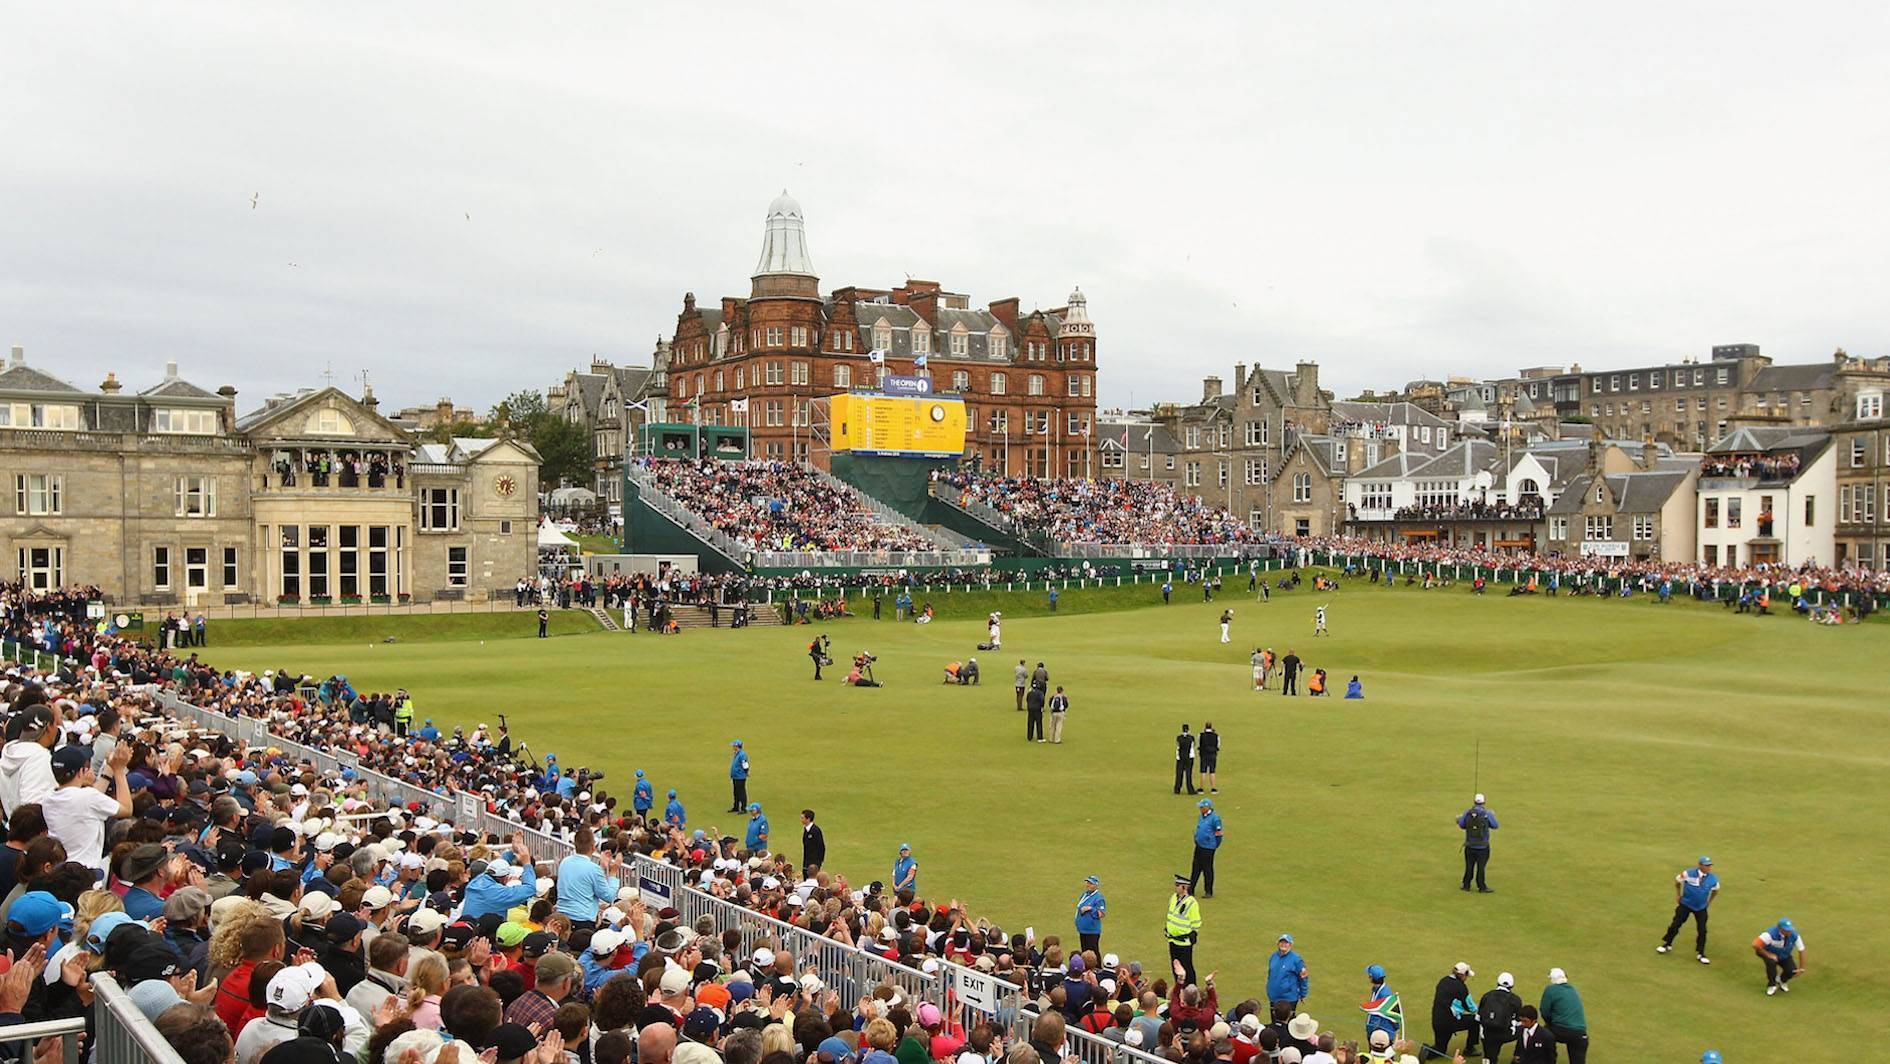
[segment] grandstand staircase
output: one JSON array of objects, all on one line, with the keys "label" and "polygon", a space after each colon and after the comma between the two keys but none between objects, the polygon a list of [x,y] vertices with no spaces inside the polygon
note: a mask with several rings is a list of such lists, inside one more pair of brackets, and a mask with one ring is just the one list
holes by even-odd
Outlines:
[{"label": "grandstand staircase", "polygon": [[977,502],[961,502],[954,492],[939,493],[935,488],[927,510],[927,517],[937,517],[939,525],[965,538],[1007,551],[1017,556],[1045,556],[1049,553],[1038,544],[1012,530],[1008,518],[996,510]]},{"label": "grandstand staircase", "polygon": [[626,478],[636,497],[625,499],[626,550],[635,535],[635,551],[647,553],[695,554],[706,570],[744,573],[743,550],[729,535],[714,528],[656,485],[650,472],[633,462],[626,470]]},{"label": "grandstand staircase", "polygon": [[808,470],[814,478],[830,486],[856,496],[870,511],[887,524],[899,527],[934,542],[947,549],[965,548],[973,546],[972,538],[954,533],[948,536],[941,536],[936,527],[920,523],[845,481],[815,467],[807,466]]}]

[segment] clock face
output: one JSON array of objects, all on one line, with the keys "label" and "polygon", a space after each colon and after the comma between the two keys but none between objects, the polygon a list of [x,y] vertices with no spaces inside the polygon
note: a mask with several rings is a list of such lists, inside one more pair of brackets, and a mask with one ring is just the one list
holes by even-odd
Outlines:
[{"label": "clock face", "polygon": [[929,417],[935,422],[942,422],[946,416],[946,412],[942,405],[935,404],[930,407]]},{"label": "clock face", "polygon": [[494,481],[493,488],[498,496],[508,498],[515,493],[517,486],[515,479],[509,475],[502,475]]}]

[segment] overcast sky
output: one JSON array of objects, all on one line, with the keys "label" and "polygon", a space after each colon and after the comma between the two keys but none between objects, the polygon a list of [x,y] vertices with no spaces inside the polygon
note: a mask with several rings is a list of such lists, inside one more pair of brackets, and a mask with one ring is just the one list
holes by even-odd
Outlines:
[{"label": "overcast sky", "polygon": [[1055,307],[1080,283],[1096,322],[1104,404],[1196,397],[1202,375],[1310,359],[1341,394],[1444,374],[1500,375],[1536,364],[1614,365],[1704,355],[1715,342],[1755,342],[1781,362],[1890,351],[1890,9],[1884,5],[1459,3],[954,5],[10,4],[0,16],[0,332],[38,364],[89,390],[109,371],[143,388],[175,357],[188,380],[240,388],[245,411],[271,392],[371,375],[382,401],[403,406],[444,396],[483,409],[509,390],[547,385],[595,355],[639,363],[674,325],[683,292],[746,295],[769,201],[785,186],[802,202],[822,287],[895,285],[911,273],[973,297]]}]

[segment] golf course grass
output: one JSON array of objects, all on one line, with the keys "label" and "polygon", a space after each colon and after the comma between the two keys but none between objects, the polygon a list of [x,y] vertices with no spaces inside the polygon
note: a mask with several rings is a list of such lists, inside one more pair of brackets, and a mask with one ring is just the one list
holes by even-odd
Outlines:
[{"label": "golf course grass", "polygon": [[[442,727],[507,718],[534,752],[607,770],[609,791],[627,796],[634,767],[681,793],[691,825],[741,832],[727,809],[729,739],[743,738],[754,761],[750,797],[765,804],[777,840],[798,855],[798,809],[819,809],[833,867],[857,882],[887,878],[899,843],[913,844],[922,894],[1073,943],[1072,909],[1085,874],[1099,874],[1109,901],[1104,948],[1163,967],[1162,917],[1172,872],[1188,870],[1195,801],[1171,795],[1175,731],[1210,719],[1223,736],[1219,805],[1227,830],[1196,959],[1218,973],[1224,1003],[1264,994],[1264,959],[1278,933],[1291,931],[1312,972],[1308,1012],[1347,1037],[1358,1037],[1365,965],[1385,964],[1414,1034],[1426,1036],[1432,986],[1454,961],[1469,961],[1479,996],[1506,969],[1527,1001],[1537,1001],[1550,966],[1564,967],[1584,997],[1597,1061],[1693,1060],[1708,1046],[1758,1060],[1815,1037],[1850,1038],[1877,1025],[1890,927],[1885,915],[1890,626],[1825,628],[1794,617],[1751,617],[1700,604],[1473,596],[1466,587],[1429,591],[1350,584],[1334,594],[1300,589],[1259,604],[1230,586],[1212,605],[1185,586],[1166,607],[1152,588],[1065,593],[1062,616],[1038,616],[1042,592],[1017,595],[1000,652],[980,653],[983,601],[966,597],[926,626],[856,618],[808,628],[625,635],[593,631],[537,641],[531,614],[491,618],[513,635],[431,641],[421,618],[407,619],[393,645],[366,631],[274,628],[271,647],[206,650],[218,666],[347,673],[363,691],[403,685]],[[1653,953],[1673,908],[1673,876],[1706,853],[1725,884],[1712,912],[1711,967],[1693,961],[1690,926],[1671,955]],[[1025,743],[1009,677],[1018,658],[1045,663],[1073,702],[1063,747]],[[1365,702],[1251,693],[1246,659],[1256,643],[1329,670],[1335,692],[1360,674]],[[1810,943],[1809,969],[1789,995],[1767,998],[1750,940],[1779,916],[1792,916]],[[1488,895],[1459,893],[1460,837],[1452,821],[1480,786],[1497,817]],[[877,654],[881,690],[811,682],[806,642],[826,630],[841,664],[862,646]],[[986,675],[981,688],[941,686],[942,664],[976,654]],[[1328,602],[1332,636],[1311,639],[1313,606]],[[1233,644],[1218,643],[1217,616],[1234,606]],[[1087,595],[1132,608],[1084,612]]]}]

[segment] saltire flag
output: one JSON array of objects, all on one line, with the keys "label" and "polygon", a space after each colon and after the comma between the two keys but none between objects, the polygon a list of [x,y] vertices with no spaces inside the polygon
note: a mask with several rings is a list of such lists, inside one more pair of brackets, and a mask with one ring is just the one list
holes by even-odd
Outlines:
[{"label": "saltire flag", "polygon": [[923,368],[927,366],[928,362],[928,356],[924,353],[918,353],[913,358],[913,364],[915,368]]},{"label": "saltire flag", "polygon": [[1397,1030],[1402,1031],[1403,1027],[1401,1001],[1398,994],[1385,989],[1378,997],[1361,1000],[1360,1008],[1368,1017],[1381,1019],[1394,1025]]},{"label": "saltire flag", "polygon": [[878,365],[884,364],[886,355],[883,350],[875,349],[868,352],[869,361],[873,364]]}]

